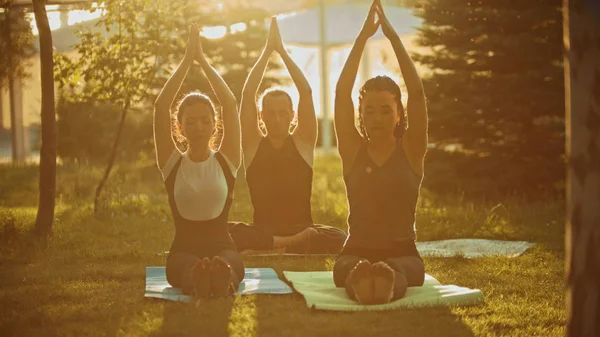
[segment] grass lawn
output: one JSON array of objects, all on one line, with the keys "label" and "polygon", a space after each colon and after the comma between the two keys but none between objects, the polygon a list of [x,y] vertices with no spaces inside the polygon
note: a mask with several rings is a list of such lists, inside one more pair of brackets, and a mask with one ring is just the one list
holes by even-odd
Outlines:
[{"label": "grass lawn", "polygon": [[[164,265],[164,258],[158,254],[168,249],[173,235],[173,226],[159,172],[152,163],[140,163],[135,168],[122,166],[112,175],[102,213],[93,217],[91,209],[93,190],[101,173],[101,169],[59,167],[56,218],[53,236],[45,240],[33,238],[29,233],[35,219],[37,203],[37,167],[0,167],[0,304],[0,336],[353,336],[564,336],[566,319],[564,277],[564,200],[549,199],[528,201],[513,195],[501,201],[467,200],[458,196],[441,196],[422,189],[417,218],[418,237],[420,241],[468,237],[532,241],[538,243],[524,255],[517,258],[425,258],[426,271],[442,282],[481,289],[485,297],[485,304],[471,307],[451,307],[355,313],[320,312],[307,308],[301,295],[254,295],[212,300],[195,305],[144,298],[145,266]],[[339,161],[333,156],[317,157],[313,193],[313,215],[316,222],[346,228],[347,205]],[[271,267],[281,274],[283,270],[332,270],[334,259],[318,257],[255,257],[246,259],[247,267]],[[244,179],[238,179],[230,221],[250,221],[252,212]]]}]

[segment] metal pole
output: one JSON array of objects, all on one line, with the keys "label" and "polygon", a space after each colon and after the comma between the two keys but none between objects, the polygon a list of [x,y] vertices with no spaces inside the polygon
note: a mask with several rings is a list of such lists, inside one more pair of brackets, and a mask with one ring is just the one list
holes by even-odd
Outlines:
[{"label": "metal pole", "polygon": [[321,72],[321,107],[322,111],[321,136],[322,141],[321,144],[323,149],[329,149],[332,147],[331,124],[329,106],[329,69],[328,48],[326,34],[327,29],[326,26],[326,11],[325,0],[319,0],[320,42],[320,50]]},{"label": "metal pole", "polygon": [[13,61],[11,23],[11,11],[8,7],[5,11],[5,29],[7,36],[7,55],[8,77],[11,124],[11,136],[12,158],[13,163],[23,163],[25,158],[23,130],[22,111],[20,108],[22,104],[19,100],[21,97],[20,92],[17,91],[22,88],[16,88],[16,82],[20,85],[20,81],[16,81],[14,76]]}]

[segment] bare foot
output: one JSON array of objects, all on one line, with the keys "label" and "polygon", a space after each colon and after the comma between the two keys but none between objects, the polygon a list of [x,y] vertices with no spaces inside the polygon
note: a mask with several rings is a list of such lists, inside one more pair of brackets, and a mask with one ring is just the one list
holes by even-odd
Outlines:
[{"label": "bare foot", "polygon": [[394,294],[395,273],[393,269],[388,265],[384,262],[378,262],[373,264],[371,269],[371,273],[373,281],[373,304],[381,304],[390,302]]},{"label": "bare foot", "polygon": [[351,287],[354,292],[355,297],[358,303],[365,305],[372,304],[373,300],[373,286],[371,273],[372,269],[370,262],[363,260],[358,262],[352,270],[349,275],[348,281]]},{"label": "bare foot", "polygon": [[207,258],[198,261],[191,269],[193,289],[192,290],[192,296],[196,298],[208,298],[210,295],[210,260]]},{"label": "bare foot", "polygon": [[211,288],[213,296],[227,296],[233,294],[233,273],[231,268],[229,264],[222,258],[218,256],[214,256],[212,260],[210,268],[210,278]]}]

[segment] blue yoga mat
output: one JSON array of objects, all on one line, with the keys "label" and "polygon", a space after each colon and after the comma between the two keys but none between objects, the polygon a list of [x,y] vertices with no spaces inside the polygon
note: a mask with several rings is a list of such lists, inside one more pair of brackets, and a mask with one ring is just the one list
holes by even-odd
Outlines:
[{"label": "blue yoga mat", "polygon": [[[286,283],[281,280],[273,269],[269,268],[245,268],[245,276],[239,287],[237,295],[254,294],[290,294],[294,292]],[[155,266],[150,267],[146,267],[146,284],[144,297],[164,299],[167,300],[188,302],[192,300],[191,296],[184,295],[181,290],[170,286],[166,278],[165,267]]]}]

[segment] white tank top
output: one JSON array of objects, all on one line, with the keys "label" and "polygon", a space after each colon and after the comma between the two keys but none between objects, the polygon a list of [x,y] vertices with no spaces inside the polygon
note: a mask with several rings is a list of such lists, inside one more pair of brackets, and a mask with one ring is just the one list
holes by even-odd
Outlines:
[{"label": "white tank top", "polygon": [[[166,180],[173,169],[179,158],[183,157],[175,178],[174,191],[174,196],[176,207],[183,218],[195,221],[201,221],[214,219],[220,215],[226,203],[228,191],[227,183],[222,169],[218,161],[215,156],[215,152],[211,151],[208,158],[204,161],[200,162],[195,162],[190,159],[187,152],[181,154],[176,148],[162,170],[163,180]],[[237,170],[225,155],[223,155],[235,178]]]}]

